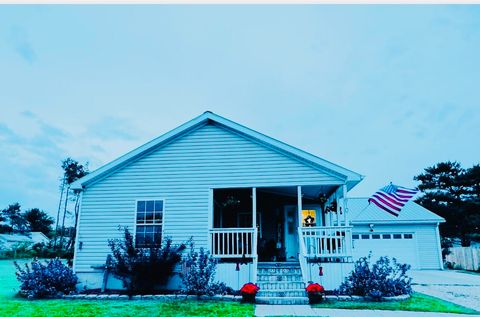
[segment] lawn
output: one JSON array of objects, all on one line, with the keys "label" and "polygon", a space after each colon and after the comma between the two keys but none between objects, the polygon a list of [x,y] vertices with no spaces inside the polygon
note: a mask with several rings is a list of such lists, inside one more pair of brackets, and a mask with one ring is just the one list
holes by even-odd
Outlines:
[{"label": "lawn", "polygon": [[402,301],[384,302],[379,302],[333,301],[330,300],[314,306],[314,307],[319,308],[350,309],[379,310],[417,311],[439,312],[469,314],[478,314],[479,312],[459,305],[430,296],[419,293],[413,293],[410,299]]},{"label": "lawn", "polygon": [[[31,301],[15,297],[18,287],[18,283],[15,277],[15,270],[12,261],[0,260],[0,317],[61,317],[65,316],[74,317],[105,317],[109,316],[128,317],[193,316],[209,316],[254,317],[254,306],[236,303],[222,302],[202,302],[187,300],[180,300],[175,302],[163,303],[152,301],[96,301],[76,300],[72,301],[64,300],[39,300]],[[397,302],[353,302],[327,301],[313,307],[322,308],[379,310],[396,310],[442,312],[474,314],[479,312],[436,298],[415,292],[409,300]]]},{"label": "lawn", "polygon": [[99,317],[108,316],[129,317],[133,316],[137,317],[184,316],[209,316],[250,317],[254,316],[254,305],[224,302],[202,302],[185,300],[167,303],[162,303],[154,301],[86,301],[76,300],[72,301],[64,300],[39,300],[31,301],[14,297],[18,289],[18,283],[15,278],[15,270],[12,261],[0,260],[0,317],[62,317],[66,316],[71,317]]}]

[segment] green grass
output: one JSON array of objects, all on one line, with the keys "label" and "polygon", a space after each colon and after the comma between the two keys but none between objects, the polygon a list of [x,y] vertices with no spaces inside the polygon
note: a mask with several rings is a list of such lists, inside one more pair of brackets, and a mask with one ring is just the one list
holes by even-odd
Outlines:
[{"label": "green grass", "polygon": [[0,317],[62,317],[66,316],[71,317],[105,317],[109,316],[124,317],[142,317],[179,316],[240,317],[254,317],[254,305],[226,302],[180,300],[173,302],[164,303],[153,301],[123,301],[51,300],[37,300],[31,301],[14,297],[18,290],[19,285],[15,277],[15,269],[13,265],[13,261],[5,260],[0,260]]},{"label": "green grass", "polygon": [[472,309],[468,308],[446,301],[430,296],[419,293],[413,293],[411,298],[403,301],[383,302],[373,302],[351,301],[336,301],[330,300],[326,301],[321,304],[314,305],[315,308],[351,309],[378,310],[416,311],[433,312],[455,313],[466,314],[476,314],[480,313]]}]

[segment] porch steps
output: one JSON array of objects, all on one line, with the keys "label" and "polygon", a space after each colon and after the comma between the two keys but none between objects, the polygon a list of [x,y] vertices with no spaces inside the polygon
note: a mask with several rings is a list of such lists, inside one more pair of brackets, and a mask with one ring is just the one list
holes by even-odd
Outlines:
[{"label": "porch steps", "polygon": [[257,285],[261,288],[256,297],[257,303],[262,304],[308,304],[308,299],[306,294],[300,266],[298,262],[259,262],[257,269]]}]

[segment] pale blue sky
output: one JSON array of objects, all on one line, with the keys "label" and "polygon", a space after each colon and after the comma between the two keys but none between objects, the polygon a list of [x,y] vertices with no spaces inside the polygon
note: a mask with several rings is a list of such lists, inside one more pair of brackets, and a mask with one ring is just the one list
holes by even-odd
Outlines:
[{"label": "pale blue sky", "polygon": [[479,162],[480,110],[480,6],[376,6],[372,5],[356,6],[185,6],[4,6],[0,10],[0,209],[18,200],[25,208],[38,207],[53,213],[56,209],[61,160],[69,155],[82,161],[88,160],[93,169],[198,115],[209,110],[365,175],[365,180],[350,194],[367,196],[390,181],[403,186],[416,186],[412,178],[425,167],[442,160],[457,160],[467,166]]}]

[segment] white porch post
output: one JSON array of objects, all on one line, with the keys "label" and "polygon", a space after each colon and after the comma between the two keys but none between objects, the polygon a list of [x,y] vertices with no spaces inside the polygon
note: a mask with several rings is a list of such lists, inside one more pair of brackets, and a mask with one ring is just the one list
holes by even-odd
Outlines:
[{"label": "white porch post", "polygon": [[349,226],[349,220],[347,208],[347,187],[345,183],[343,186],[342,184],[342,197],[343,195],[342,204],[342,208],[344,216],[344,224],[345,226]]},{"label": "white porch post", "polygon": [[252,188],[252,224],[253,228],[257,228],[257,205],[256,192],[256,188]]},{"label": "white porch post", "polygon": [[302,214],[302,193],[301,186],[297,186],[297,200],[298,218],[298,227],[302,227],[302,221],[303,223]]},{"label": "white porch post", "polygon": [[209,190],[208,203],[208,250],[210,250],[210,252],[213,252],[212,234],[210,230],[214,228],[214,191],[211,187]]},{"label": "white porch post", "polygon": [[252,189],[252,221],[253,233],[252,250],[253,258],[252,275],[253,275],[252,279],[253,283],[257,283],[257,269],[258,257],[257,242],[258,238],[257,221],[257,202],[256,189],[254,186]]}]

